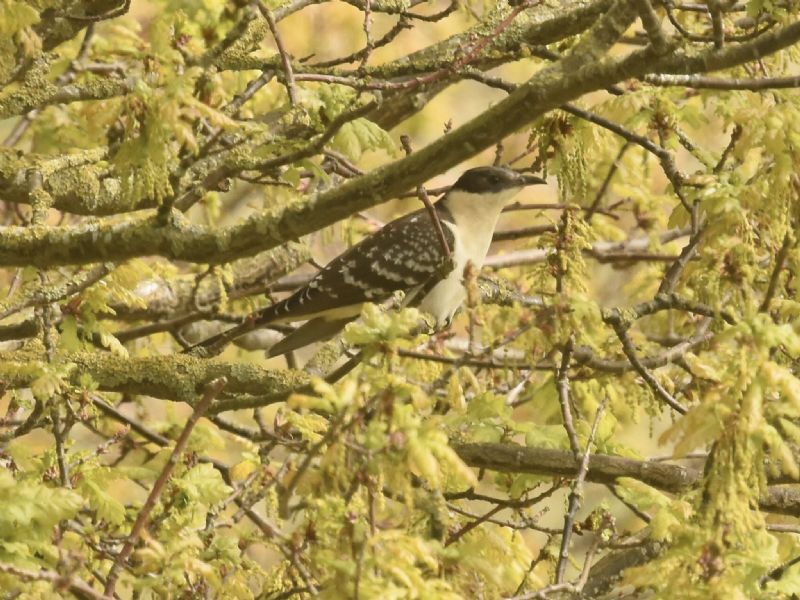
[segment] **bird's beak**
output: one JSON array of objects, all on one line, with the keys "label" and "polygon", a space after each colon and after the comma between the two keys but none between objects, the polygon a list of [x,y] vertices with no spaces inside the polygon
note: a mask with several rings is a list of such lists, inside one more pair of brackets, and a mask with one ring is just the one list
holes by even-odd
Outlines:
[{"label": "bird's beak", "polygon": [[522,186],[528,186],[535,185],[546,184],[546,180],[540,177],[534,175],[526,174],[521,174],[520,178]]}]

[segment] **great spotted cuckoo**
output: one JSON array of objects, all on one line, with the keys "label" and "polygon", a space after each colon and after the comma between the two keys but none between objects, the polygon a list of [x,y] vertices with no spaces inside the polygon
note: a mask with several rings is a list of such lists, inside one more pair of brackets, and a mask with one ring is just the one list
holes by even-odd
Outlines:
[{"label": "great spotted cuckoo", "polygon": [[364,303],[385,301],[398,291],[405,291],[404,305],[415,306],[434,317],[438,327],[448,326],[465,299],[464,272],[468,262],[479,270],[485,260],[501,210],[525,186],[544,183],[543,179],[500,167],[480,167],[465,171],[446,194],[433,205],[437,219],[425,208],[392,221],[331,261],[308,282],[285,299],[254,313],[243,323],[208,339],[193,347],[203,354],[216,354],[233,339],[264,325],[304,320],[304,324],[271,348],[268,355],[277,356],[314,342],[330,338],[358,316]]}]

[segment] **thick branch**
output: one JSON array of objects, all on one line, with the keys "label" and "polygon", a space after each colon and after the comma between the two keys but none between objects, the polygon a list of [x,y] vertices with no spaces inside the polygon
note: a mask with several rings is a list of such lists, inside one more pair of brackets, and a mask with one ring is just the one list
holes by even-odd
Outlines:
[{"label": "thick branch", "polygon": [[[453,448],[464,462],[472,467],[512,473],[530,473],[566,477],[574,476],[580,464],[571,451],[518,446],[514,444],[490,443],[470,444],[452,444]],[[702,474],[701,470],[657,461],[640,461],[616,456],[593,454],[590,458],[586,481],[598,483],[611,484],[621,477],[630,477],[666,492],[677,493],[685,491],[698,482]],[[760,502],[761,508],[766,511],[795,516],[800,516],[800,490],[795,486],[774,485],[769,487]]]},{"label": "thick branch", "polygon": [[800,39],[800,22],[762,35],[751,42],[708,51],[696,56],[676,55],[658,59],[647,49],[635,52],[618,62],[596,59],[602,54],[600,49],[613,43],[611,33],[630,23],[620,15],[631,17],[632,9],[610,9],[570,56],[540,71],[512,94],[477,117],[416,153],[279,212],[265,211],[236,226],[217,232],[174,222],[164,227],[154,218],[139,218],[123,224],[101,223],[71,230],[44,227],[0,229],[0,266],[31,264],[41,267],[121,259],[156,254],[175,259],[217,264],[268,249],[286,241],[317,230],[402,193],[492,145],[544,113],[590,91],[603,88],[622,79],[656,71],[685,72],[727,68],[781,49]]},{"label": "thick branch", "polygon": [[17,91],[6,96],[0,100],[0,119],[3,119],[24,114],[33,109],[38,109],[48,106],[90,100],[101,100],[124,95],[128,93],[133,89],[135,84],[133,80],[120,80],[103,78],[93,80],[79,84],[72,84],[59,87],[52,84],[42,86],[40,81],[32,82],[31,86],[23,86]]},{"label": "thick branch", "polygon": [[[257,395],[267,404],[266,397],[285,398],[287,394],[308,384],[310,379],[304,372],[289,370],[267,370],[255,365],[238,362],[230,363],[200,360],[184,355],[126,358],[107,353],[89,352],[55,354],[56,363],[71,365],[68,376],[70,383],[78,385],[82,374],[89,374],[100,390],[146,395],[164,399],[194,403],[210,381],[223,377],[227,378],[226,395],[248,394]],[[28,387],[47,370],[45,351],[24,349],[12,352],[0,352],[0,384],[7,389]]]},{"label": "thick branch", "polygon": [[[489,68],[524,55],[520,49],[526,43],[547,44],[584,31],[610,6],[612,0],[601,0],[593,3],[579,1],[551,10],[540,9],[521,13],[501,34],[493,38],[488,52],[471,63],[480,68]],[[156,203],[150,198],[143,198],[136,207],[125,206],[119,196],[119,186],[100,162],[96,168],[69,169],[55,174],[44,183],[54,200],[53,208],[79,214],[106,215],[133,208],[152,208]],[[471,30],[457,35],[405,57],[367,70],[364,74],[376,80],[446,69],[464,44],[468,44],[482,34],[485,23]],[[445,71],[441,79],[421,90],[403,90],[386,94],[383,102],[366,116],[388,130],[421,109],[431,97],[462,78],[458,72]],[[21,102],[39,106],[53,103],[105,97],[126,93],[131,82],[107,80],[90,84],[93,90],[76,88],[64,97],[56,98],[57,94],[65,94],[54,86],[45,86],[15,101],[15,111],[24,110]],[[0,188],[4,189],[6,201],[28,203],[27,189],[18,180],[31,166],[31,156],[18,160],[16,155],[0,156]],[[254,69],[271,72],[280,67],[280,55],[266,59],[247,55],[240,57],[243,63],[228,64],[224,53],[216,65],[220,69]],[[295,3],[289,8],[281,7],[275,10],[275,21],[305,4]],[[236,152],[223,152],[216,160],[235,172],[236,155],[231,163],[223,158]],[[257,147],[263,140],[257,139],[247,143]],[[504,11],[498,11],[496,18],[501,18]],[[239,155],[251,155],[248,150]],[[207,176],[201,172],[199,180]],[[376,11],[379,3],[373,3]]]},{"label": "thick branch", "polygon": [[[138,295],[147,303],[144,307],[126,304],[111,304],[114,314],[108,317],[117,320],[128,321],[144,319],[150,321],[173,318],[202,310],[212,313],[222,298],[221,284],[215,276],[199,282],[197,273],[164,279],[145,280],[137,288]],[[264,293],[271,288],[273,282],[296,269],[311,257],[307,245],[291,242],[290,243],[252,257],[236,261],[230,265],[231,274],[230,281],[224,289],[228,301]]]},{"label": "thick branch", "polygon": [[733,67],[750,61],[754,61],[788,47],[800,40],[800,21],[796,21],[782,28],[766,32],[750,42],[726,46],[720,50],[710,50],[697,54],[689,55],[681,53],[667,56],[653,64],[648,71],[654,73],[689,74],[715,71]]},{"label": "thick branch", "polygon": [[105,222],[70,229],[53,227],[9,228],[0,231],[0,265],[33,265],[41,267],[96,262],[101,254],[104,260],[121,260],[138,256],[158,254],[173,259],[216,264],[273,247],[279,243],[312,232],[352,214],[398,195],[500,140],[540,115],[572,98],[606,85],[608,69],[599,64],[594,68],[582,65],[587,58],[600,56],[614,41],[613,31],[619,35],[633,18],[632,10],[626,10],[619,4],[603,16],[570,56],[540,72],[506,99],[479,116],[415,154],[343,184],[335,189],[276,214],[270,211],[255,215],[240,225],[216,233],[212,229],[191,226],[176,216],[166,226],[155,216],[133,219],[125,223]]}]

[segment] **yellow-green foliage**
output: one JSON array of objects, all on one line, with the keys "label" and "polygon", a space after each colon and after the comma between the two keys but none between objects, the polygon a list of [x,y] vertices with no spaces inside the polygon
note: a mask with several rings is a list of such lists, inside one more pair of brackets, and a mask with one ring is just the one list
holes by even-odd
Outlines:
[{"label": "yellow-green foliage", "polygon": [[16,476],[6,467],[0,470],[0,506],[3,510],[0,517],[0,557],[4,561],[31,567],[46,564],[54,565],[58,559],[58,551],[52,540],[52,529],[62,520],[74,517],[83,505],[83,499],[79,494],[53,485],[46,485],[30,475],[20,474]]},{"label": "yellow-green foliage", "polygon": [[[778,599],[800,595],[800,568],[797,530],[800,429],[800,235],[800,96],[792,89],[724,91],[636,79],[575,85],[618,59],[639,62],[648,2],[459,2],[450,15],[447,3],[178,0],[69,2],[0,0],[0,112],[11,117],[0,123],[0,234],[47,240],[47,261],[0,250],[11,266],[0,272],[0,595],[24,598],[83,597],[78,581],[99,592],[141,514],[147,516],[114,590],[120,598],[287,598],[437,600],[557,597],[601,577],[590,565],[640,546],[650,555],[607,585],[632,586],[650,599]],[[360,208],[382,199],[356,178],[403,156],[400,134],[410,134],[411,155],[499,101],[476,81],[449,86],[462,76],[523,82],[537,72],[566,84],[541,100],[554,108],[462,166],[507,162],[549,177],[549,185],[523,191],[516,199],[539,207],[503,215],[501,229],[534,228],[492,247],[496,260],[515,259],[496,271],[498,294],[480,298],[485,282],[467,274],[467,305],[448,331],[433,332],[425,315],[413,308],[364,305],[360,319],[306,363],[305,349],[286,362],[232,348],[218,358],[188,355],[190,323],[217,319],[225,327],[281,297],[273,283],[310,259],[328,260],[399,214],[421,206],[412,189],[453,183],[453,171],[410,189],[404,201],[335,224],[319,214],[319,196],[349,180]],[[800,61],[800,45],[772,54],[777,33],[798,25],[795,3],[753,0],[746,3],[708,2],[708,11],[651,2],[676,60],[663,76],[694,69],[765,30],[775,40],[743,54],[759,60],[715,73],[718,80],[790,76]],[[573,27],[603,38],[625,7],[635,7],[623,46],[595,63]],[[615,478],[596,460],[578,483],[580,454],[588,450],[639,467]],[[194,423],[182,453],[172,456],[193,409],[224,375],[207,415]],[[497,142],[478,116],[479,144],[451,149],[461,159]],[[586,54],[577,74],[551,65],[577,48]],[[334,383],[324,378],[339,359],[360,363]],[[559,467],[525,464],[526,453],[559,458]],[[238,239],[226,226],[258,223],[254,237]],[[687,480],[660,481],[658,467],[677,467]],[[784,483],[789,506],[774,509],[775,480]],[[473,468],[509,447],[509,463]],[[566,525],[572,541],[560,557],[566,514],[581,503]],[[479,458],[463,458],[473,444],[482,444]],[[677,24],[703,40],[679,38]],[[360,353],[341,356],[340,340]],[[693,254],[676,263],[692,237]],[[102,248],[119,238],[113,259]],[[505,128],[506,113],[487,125]],[[569,89],[594,92],[567,99]],[[265,14],[277,22],[280,45]]]}]

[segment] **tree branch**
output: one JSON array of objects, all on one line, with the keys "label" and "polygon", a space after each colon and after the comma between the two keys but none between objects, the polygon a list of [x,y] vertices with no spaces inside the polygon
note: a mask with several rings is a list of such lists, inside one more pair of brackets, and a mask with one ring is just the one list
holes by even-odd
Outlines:
[{"label": "tree branch", "polygon": [[[471,467],[507,473],[527,473],[566,477],[573,476],[580,466],[571,451],[519,446],[515,444],[493,443],[450,443],[453,448],[463,461]],[[586,481],[611,485],[620,477],[631,477],[665,492],[680,493],[690,488],[700,481],[702,474],[700,470],[679,465],[653,461],[641,461],[610,455],[594,454],[590,457]],[[800,516],[800,490],[790,485],[770,485],[760,501],[761,510],[792,516]]]},{"label": "tree branch", "polygon": [[[100,254],[107,260],[120,260],[137,256],[157,254],[180,260],[191,260],[216,264],[272,247],[283,241],[304,235],[352,214],[398,195],[496,142],[538,116],[571,98],[605,85],[610,69],[598,63],[595,70],[582,65],[589,56],[600,57],[633,18],[633,11],[619,2],[599,20],[573,52],[561,61],[541,71],[507,98],[468,123],[412,155],[347,182],[328,192],[290,207],[277,214],[270,211],[256,215],[240,225],[215,233],[206,228],[190,227],[175,215],[165,227],[162,219],[156,216],[137,219],[124,223],[109,222],[63,230],[59,228],[8,228],[0,231],[0,265],[33,264],[40,267],[95,262]],[[266,161],[256,166],[263,168],[297,160],[308,155],[309,149],[279,158]],[[315,142],[316,146],[325,143],[324,134]],[[178,199],[175,206],[181,207],[183,200]],[[212,179],[224,176],[211,174]]]},{"label": "tree branch", "polygon": [[800,76],[756,79],[730,78],[716,78],[700,75],[686,75],[653,74],[643,77],[644,81],[652,85],[665,86],[676,86],[700,89],[760,91],[767,89],[791,89],[800,87]]},{"label": "tree branch", "polygon": [[90,598],[92,600],[113,600],[112,596],[107,595],[93,588],[85,582],[62,575],[54,571],[42,569],[38,571],[34,571],[6,563],[0,563],[0,573],[3,573],[14,576],[25,581],[47,581],[57,590],[68,590],[78,597]]},{"label": "tree branch", "polygon": [[[70,365],[68,380],[74,385],[80,385],[80,375],[89,374],[100,390],[146,395],[169,400],[194,403],[197,397],[211,381],[224,377],[228,381],[224,395],[280,395],[284,398],[293,391],[304,389],[310,382],[309,376],[300,371],[278,370],[272,371],[250,364],[198,360],[186,355],[126,358],[106,353],[92,352],[80,353],[55,353],[55,363]],[[13,352],[0,352],[0,383],[8,389],[28,387],[45,371],[45,352],[27,348]]]},{"label": "tree branch", "polygon": [[190,434],[199,420],[209,408],[212,402],[225,386],[227,382],[224,377],[220,377],[207,384],[202,397],[187,420],[168,459],[157,478],[140,510],[122,549],[116,557],[107,577],[105,588],[105,594],[113,597],[116,584],[120,571],[131,554],[147,524],[151,513],[159,499],[189,441]]}]

